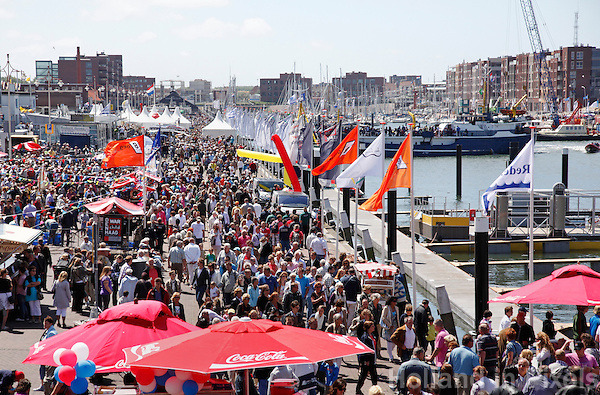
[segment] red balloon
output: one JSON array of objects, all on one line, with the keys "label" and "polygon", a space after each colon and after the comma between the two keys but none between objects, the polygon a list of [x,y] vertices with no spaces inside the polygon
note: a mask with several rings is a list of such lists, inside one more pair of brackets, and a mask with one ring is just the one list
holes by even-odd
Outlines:
[{"label": "red balloon", "polygon": [[141,385],[148,385],[152,383],[155,378],[154,372],[153,369],[145,368],[137,368],[136,371],[135,375],[136,377],[136,381]]},{"label": "red balloon", "polygon": [[205,383],[210,377],[210,375],[209,374],[194,372],[192,374],[192,380],[198,383]]},{"label": "red balloon", "polygon": [[61,381],[67,385],[70,386],[71,382],[76,378],[76,372],[74,368],[70,366],[66,365],[62,365],[60,369],[58,375]]},{"label": "red balloon", "polygon": [[59,360],[62,365],[66,365],[72,367],[74,367],[77,362],[77,354],[73,351],[69,349],[65,349],[60,355]]}]

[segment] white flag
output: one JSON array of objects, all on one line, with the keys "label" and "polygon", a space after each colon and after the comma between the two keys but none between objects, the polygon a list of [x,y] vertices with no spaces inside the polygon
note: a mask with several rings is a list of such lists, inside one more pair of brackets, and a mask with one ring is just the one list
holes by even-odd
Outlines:
[{"label": "white flag", "polygon": [[531,187],[533,164],[534,142],[530,140],[505,170],[490,186],[482,195],[482,204],[485,214],[489,213],[491,205],[495,196],[498,191],[508,191],[529,190]]},{"label": "white flag", "polygon": [[336,179],[336,184],[338,188],[357,188],[360,179],[366,176],[373,176],[383,178],[384,173],[383,134],[380,134],[355,161],[340,174]]}]

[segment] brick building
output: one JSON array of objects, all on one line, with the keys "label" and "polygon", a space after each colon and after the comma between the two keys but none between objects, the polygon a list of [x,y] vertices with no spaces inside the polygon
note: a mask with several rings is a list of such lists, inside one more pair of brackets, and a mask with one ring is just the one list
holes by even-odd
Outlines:
[{"label": "brick building", "polygon": [[332,82],[333,86],[341,87],[346,98],[356,98],[365,97],[382,96],[384,91],[385,77],[370,77],[364,72],[349,72],[343,77],[341,77],[341,84],[340,81],[340,77],[333,77]]},{"label": "brick building", "polygon": [[271,103],[277,103],[281,100],[285,99],[283,96],[283,92],[295,83],[300,90],[308,92],[310,94],[312,91],[312,79],[304,77],[298,73],[283,73],[277,78],[260,78],[260,93],[261,101]]}]

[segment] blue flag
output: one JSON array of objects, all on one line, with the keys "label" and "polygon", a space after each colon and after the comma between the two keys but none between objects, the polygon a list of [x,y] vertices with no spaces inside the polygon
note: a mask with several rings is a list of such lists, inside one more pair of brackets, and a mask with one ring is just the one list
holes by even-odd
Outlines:
[{"label": "blue flag", "polygon": [[146,161],[146,165],[154,158],[159,151],[161,147],[161,139],[160,126],[159,129],[153,141],[152,146],[151,152],[147,160]]}]

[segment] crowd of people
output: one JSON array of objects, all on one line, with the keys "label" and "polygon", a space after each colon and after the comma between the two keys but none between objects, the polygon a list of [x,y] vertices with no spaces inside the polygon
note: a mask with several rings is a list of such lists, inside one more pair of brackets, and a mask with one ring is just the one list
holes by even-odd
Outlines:
[{"label": "crowd of people", "polygon": [[[574,341],[557,341],[550,313],[542,331],[536,334],[526,321],[527,310],[521,306],[513,319],[513,308],[507,308],[498,328],[492,325],[490,311],[485,313],[476,335],[465,334],[460,341],[446,329],[443,320],[435,318],[427,299],[415,307],[394,297],[385,297],[360,282],[353,255],[333,253],[325,239],[319,213],[309,209],[287,210],[267,202],[261,202],[252,187],[259,170],[256,163],[236,156],[233,140],[207,140],[192,132],[187,138],[174,139],[162,149],[161,179],[148,192],[145,215],[132,230],[133,249],[116,255],[102,242],[95,262],[90,234],[92,219],[83,207],[84,203],[115,193],[110,187],[111,182],[132,170],[121,169],[101,170],[91,150],[70,150],[65,146],[21,158],[21,166],[0,165],[0,213],[7,223],[44,229],[45,235],[19,257],[17,274],[12,278],[7,270],[0,271],[0,306],[3,330],[9,330],[8,312],[15,308],[14,319],[42,326],[46,337],[56,333],[54,325],[68,328],[68,309],[78,313],[96,306],[101,310],[134,300],[149,299],[164,302],[175,316],[204,328],[243,317],[271,319],[289,325],[357,337],[375,352],[357,357],[356,394],[360,393],[367,377],[373,385],[369,393],[379,393],[378,360],[398,367],[397,376],[385,378],[398,392],[414,394],[549,394],[588,391],[597,384],[599,353],[596,335],[600,314],[599,308],[589,328],[584,317],[576,316]],[[299,380],[309,392],[343,393],[346,387],[339,370],[356,362],[348,358],[313,364],[254,370],[251,386],[256,393],[267,394],[269,385],[276,377]],[[51,292],[53,317],[42,319],[41,304],[45,291]],[[7,386],[0,385],[0,395],[5,395],[12,384],[24,380],[15,371],[0,371],[11,383]],[[189,305],[181,301],[183,292],[193,292],[200,313],[191,317]],[[48,245],[62,245],[62,252],[54,261]],[[115,192],[124,197],[142,199],[130,189]]]}]

